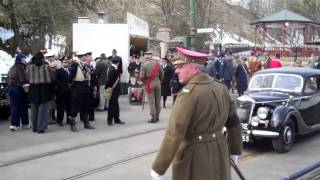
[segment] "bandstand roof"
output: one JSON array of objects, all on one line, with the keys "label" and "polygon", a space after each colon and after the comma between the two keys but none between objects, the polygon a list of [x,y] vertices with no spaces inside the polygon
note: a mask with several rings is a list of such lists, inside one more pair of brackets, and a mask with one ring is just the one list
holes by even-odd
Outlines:
[{"label": "bandstand roof", "polygon": [[320,25],[320,24],[312,20],[301,15],[290,11],[286,9],[285,9],[269,16],[264,17],[249,24],[253,25],[260,24],[279,23],[291,22],[295,23],[308,24],[312,24],[318,26]]}]

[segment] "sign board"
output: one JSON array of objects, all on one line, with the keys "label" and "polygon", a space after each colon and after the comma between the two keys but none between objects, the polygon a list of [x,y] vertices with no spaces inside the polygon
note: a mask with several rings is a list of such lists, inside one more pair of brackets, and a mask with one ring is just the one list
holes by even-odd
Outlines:
[{"label": "sign board", "polygon": [[129,27],[129,34],[131,35],[135,35],[140,36],[149,37],[149,24],[145,21],[128,12],[127,13],[127,23]]},{"label": "sign board", "polygon": [[200,28],[202,29],[197,29],[197,33],[212,33],[214,31],[213,28]]},{"label": "sign board", "polygon": [[85,51],[92,52],[92,57],[94,58],[99,57],[101,53],[105,53],[107,57],[111,55],[113,49],[117,49],[117,55],[122,57],[124,71],[121,77],[121,82],[128,82],[129,78],[128,71],[124,70],[129,66],[129,43],[128,24],[103,24],[91,23],[85,24],[79,23],[81,24],[73,24],[73,51]]}]

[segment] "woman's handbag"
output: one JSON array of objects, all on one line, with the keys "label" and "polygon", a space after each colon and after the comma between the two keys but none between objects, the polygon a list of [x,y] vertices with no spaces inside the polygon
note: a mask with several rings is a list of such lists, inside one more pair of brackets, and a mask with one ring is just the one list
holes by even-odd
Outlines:
[{"label": "woman's handbag", "polygon": [[111,100],[110,99],[112,95],[112,90],[114,90],[110,87],[106,88],[108,89],[105,89],[103,94],[105,99],[107,100]]},{"label": "woman's handbag", "polygon": [[[116,81],[113,85],[112,87],[109,87],[105,89],[103,95],[106,100],[110,100],[112,95],[112,92],[115,87],[118,83],[119,79],[119,76]],[[107,75],[109,70],[108,68]]]},{"label": "woman's handbag", "polygon": [[23,84],[22,87],[25,93],[28,93],[29,91],[30,84]]}]

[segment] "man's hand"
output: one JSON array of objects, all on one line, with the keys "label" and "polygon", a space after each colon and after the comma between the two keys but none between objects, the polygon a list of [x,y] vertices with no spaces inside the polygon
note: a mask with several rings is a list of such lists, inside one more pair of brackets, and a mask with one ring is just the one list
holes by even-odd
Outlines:
[{"label": "man's hand", "polygon": [[238,163],[238,157],[240,156],[236,155],[231,155],[231,159],[233,159],[233,160],[237,166]]},{"label": "man's hand", "polygon": [[163,180],[163,176],[161,175],[160,175],[153,170],[152,169],[150,174],[152,178],[152,180]]}]

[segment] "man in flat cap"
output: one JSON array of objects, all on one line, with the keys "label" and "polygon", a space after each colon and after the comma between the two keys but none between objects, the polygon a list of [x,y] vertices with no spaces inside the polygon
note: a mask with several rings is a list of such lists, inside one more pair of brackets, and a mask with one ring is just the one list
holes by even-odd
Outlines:
[{"label": "man in flat cap", "polygon": [[90,125],[88,118],[89,108],[89,103],[88,103],[90,96],[90,74],[91,76],[90,68],[89,64],[91,60],[91,52],[82,51],[78,51],[76,55],[79,59],[72,62],[70,67],[70,71],[69,78],[73,85],[72,90],[72,98],[70,118],[70,123],[71,131],[73,132],[77,132],[78,130],[76,126],[76,122],[75,119],[78,113],[80,112],[80,117],[81,121],[83,121],[85,130],[86,129],[94,129],[94,127]]},{"label": "man in flat cap", "polygon": [[159,116],[161,109],[160,103],[161,97],[161,81],[163,80],[164,76],[163,70],[160,66],[160,62],[152,58],[152,53],[150,52],[146,52],[148,53],[144,53],[144,60],[142,68],[140,72],[139,76],[142,81],[144,81],[145,87],[145,91],[149,100],[150,110],[151,120],[147,122],[154,123],[155,123],[159,121]]},{"label": "man in flat cap", "polygon": [[[231,180],[230,154],[240,155],[242,146],[240,122],[234,112],[234,107],[230,96],[225,86],[214,80],[207,75],[201,72],[199,64],[205,62],[207,55],[180,48],[177,48],[179,55],[178,59],[173,63],[177,66],[175,71],[179,78],[179,82],[185,85],[179,93],[173,108],[162,144],[157,156],[152,166],[151,175],[154,180],[161,180],[172,161],[172,179],[177,180]],[[224,135],[222,131],[225,125],[227,128],[227,139]]]}]

